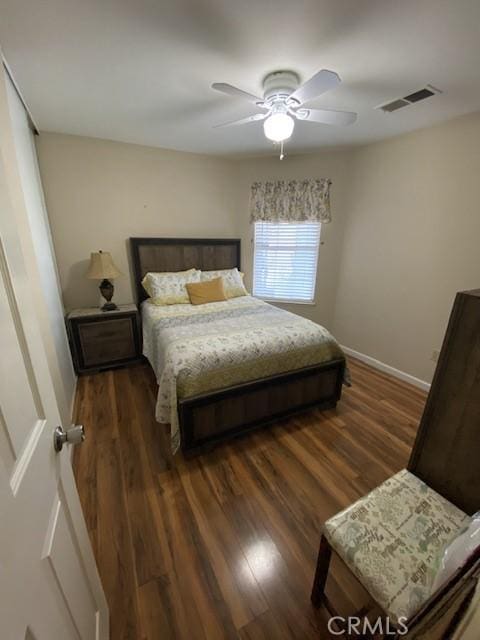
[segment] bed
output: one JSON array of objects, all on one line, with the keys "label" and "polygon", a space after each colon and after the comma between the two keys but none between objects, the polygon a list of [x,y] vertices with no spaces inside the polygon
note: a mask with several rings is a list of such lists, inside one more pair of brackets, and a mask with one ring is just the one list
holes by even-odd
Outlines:
[{"label": "bed", "polygon": [[249,296],[201,305],[179,304],[160,306],[151,304],[140,282],[147,272],[178,271],[195,268],[205,271],[240,268],[240,239],[223,239],[130,238],[133,275],[138,304],[142,315],[144,353],[154,370],[159,386],[156,410],[157,421],[171,424],[172,450],[180,448],[186,453],[196,452],[215,443],[312,407],[333,408],[340,398],[345,369],[345,358],[338,344],[326,329],[306,319]]}]

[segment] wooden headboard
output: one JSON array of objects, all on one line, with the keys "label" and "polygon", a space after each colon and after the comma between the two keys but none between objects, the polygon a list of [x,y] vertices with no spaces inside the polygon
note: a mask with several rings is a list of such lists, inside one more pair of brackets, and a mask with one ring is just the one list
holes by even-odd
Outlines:
[{"label": "wooden headboard", "polygon": [[130,245],[137,303],[143,302],[148,296],[140,283],[147,272],[181,271],[193,268],[208,270],[240,268],[240,239],[157,238],[130,238]]}]

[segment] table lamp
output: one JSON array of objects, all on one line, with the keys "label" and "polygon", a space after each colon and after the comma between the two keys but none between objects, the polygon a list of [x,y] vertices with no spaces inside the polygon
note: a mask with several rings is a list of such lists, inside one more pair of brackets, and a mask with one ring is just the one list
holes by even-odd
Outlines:
[{"label": "table lamp", "polygon": [[116,304],[111,302],[114,291],[114,285],[109,281],[122,274],[115,265],[109,252],[100,251],[95,253],[91,253],[90,264],[87,273],[87,278],[92,279],[101,280],[99,287],[100,293],[106,301],[101,310],[105,312],[118,309]]}]

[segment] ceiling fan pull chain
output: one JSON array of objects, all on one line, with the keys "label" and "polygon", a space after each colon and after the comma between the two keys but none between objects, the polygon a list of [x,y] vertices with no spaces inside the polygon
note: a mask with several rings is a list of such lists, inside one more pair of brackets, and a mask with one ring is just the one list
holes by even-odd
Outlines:
[{"label": "ceiling fan pull chain", "polygon": [[283,160],[284,158],[284,143],[285,142],[281,141],[280,146],[280,160]]}]

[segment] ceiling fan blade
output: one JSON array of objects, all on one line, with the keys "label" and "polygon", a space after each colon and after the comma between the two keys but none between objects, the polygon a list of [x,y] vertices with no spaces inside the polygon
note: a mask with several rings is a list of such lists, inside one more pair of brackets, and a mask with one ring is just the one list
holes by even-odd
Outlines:
[{"label": "ceiling fan blade", "polygon": [[246,124],[258,121],[265,119],[268,115],[268,113],[258,113],[260,114],[255,114],[239,120],[227,122],[222,124],[214,125],[214,128],[239,125]]},{"label": "ceiling fan blade", "polygon": [[294,93],[289,96],[289,100],[294,100],[301,104],[303,104],[317,97],[338,85],[341,81],[338,75],[334,72],[326,70],[321,70],[297,89]]},{"label": "ceiling fan blade", "polygon": [[225,83],[215,83],[211,85],[211,88],[215,90],[234,97],[240,97],[259,106],[261,106],[265,101],[261,98],[252,94],[242,90],[232,85]]},{"label": "ceiling fan blade", "polygon": [[329,110],[323,109],[299,109],[296,113],[298,120],[307,121],[331,125],[345,126],[351,124],[357,120],[357,114],[353,112]]}]

